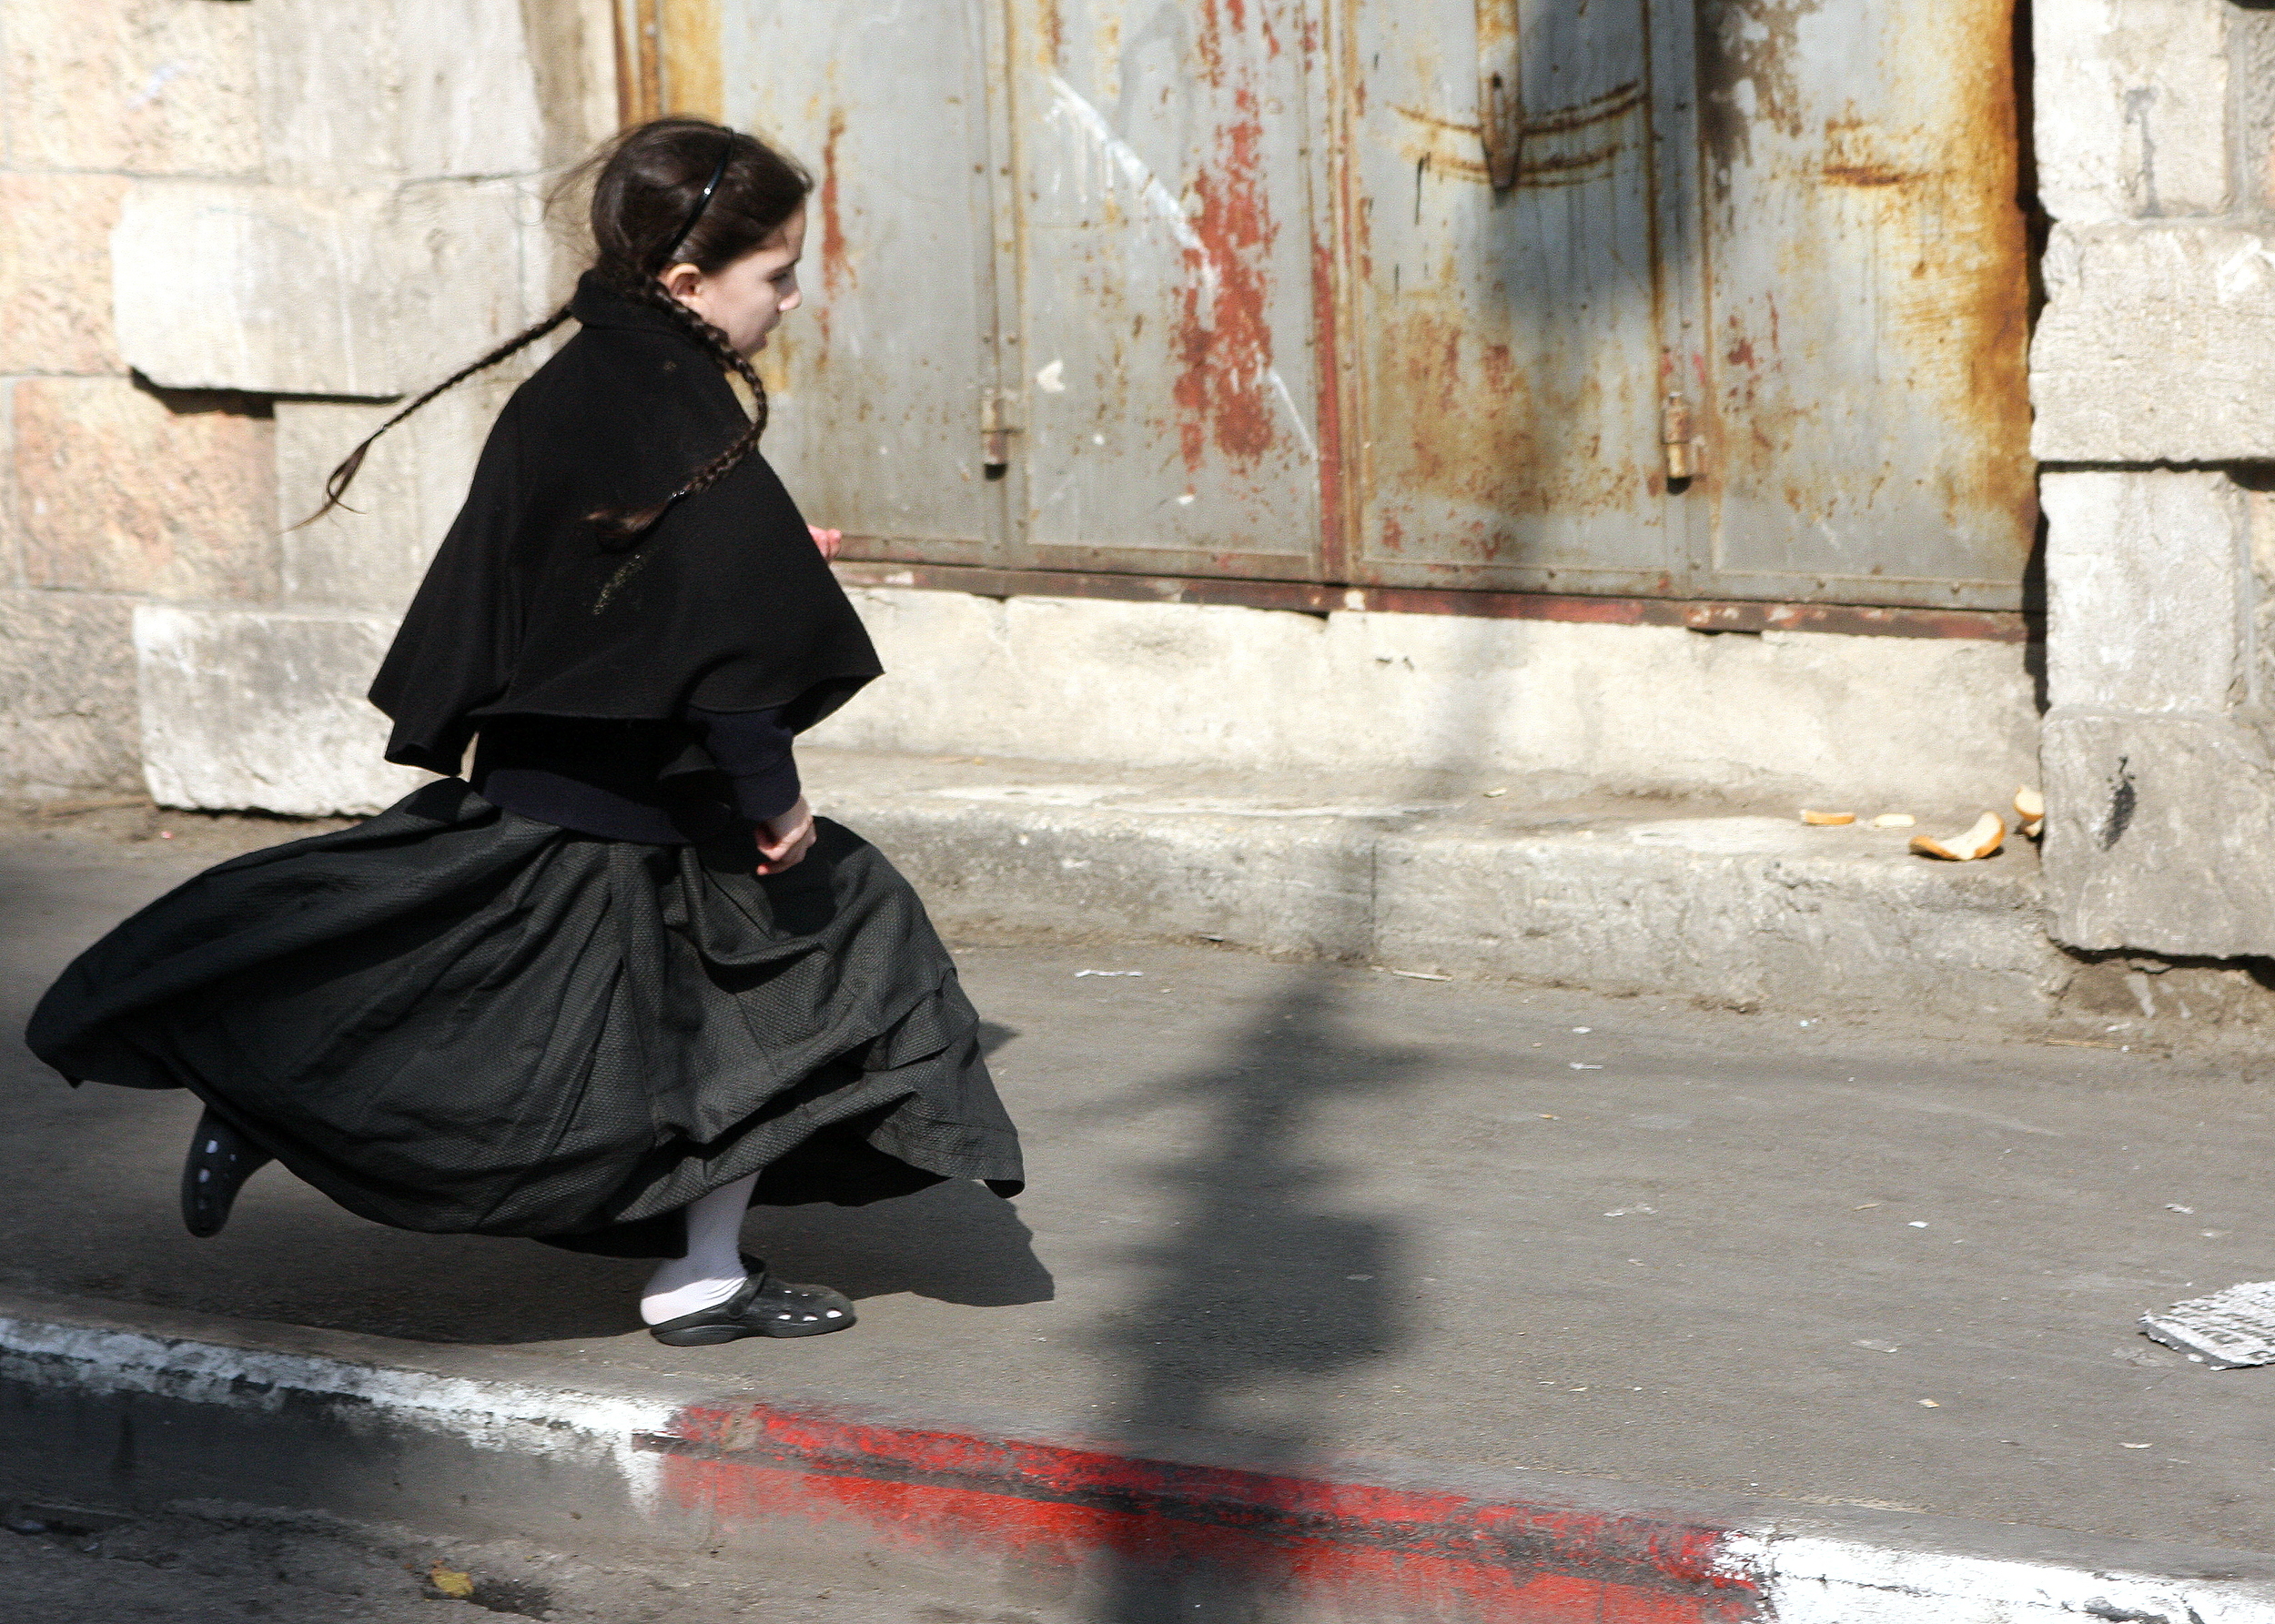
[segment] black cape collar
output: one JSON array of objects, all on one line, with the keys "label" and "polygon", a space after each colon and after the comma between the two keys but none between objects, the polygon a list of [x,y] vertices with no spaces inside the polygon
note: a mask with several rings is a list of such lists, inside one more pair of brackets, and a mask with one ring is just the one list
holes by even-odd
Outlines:
[{"label": "black cape collar", "polygon": [[628,329],[668,335],[681,339],[700,350],[704,347],[686,327],[663,311],[624,294],[592,270],[582,273],[569,304],[571,316],[583,328]]}]

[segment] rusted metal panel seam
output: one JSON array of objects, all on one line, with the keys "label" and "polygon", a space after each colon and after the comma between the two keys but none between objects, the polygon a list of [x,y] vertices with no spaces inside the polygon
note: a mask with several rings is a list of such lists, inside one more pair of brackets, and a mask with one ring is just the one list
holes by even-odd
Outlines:
[{"label": "rusted metal panel seam", "polygon": [[1675,627],[1710,633],[1756,634],[1772,630],[2027,643],[2044,641],[2044,616],[2028,612],[1903,608],[1878,606],[1337,586],[1300,581],[1158,576],[841,560],[834,568],[845,585],[957,591],[989,597],[1047,596],[1185,604],[1225,605],[1316,614],[1358,611],[1461,615],[1473,618]]}]

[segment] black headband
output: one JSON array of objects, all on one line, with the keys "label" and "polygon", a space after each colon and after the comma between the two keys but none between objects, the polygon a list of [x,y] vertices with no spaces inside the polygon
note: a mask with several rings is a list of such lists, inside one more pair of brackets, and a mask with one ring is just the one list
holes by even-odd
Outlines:
[{"label": "black headband", "polygon": [[658,269],[659,274],[670,267],[680,247],[699,222],[723,179],[734,149],[735,133],[730,129],[725,132],[725,142],[713,170],[686,219],[664,249]]}]

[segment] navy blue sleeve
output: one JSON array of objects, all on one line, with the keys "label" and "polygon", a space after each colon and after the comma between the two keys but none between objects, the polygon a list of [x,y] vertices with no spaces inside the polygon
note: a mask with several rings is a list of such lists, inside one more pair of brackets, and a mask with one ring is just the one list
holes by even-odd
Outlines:
[{"label": "navy blue sleeve", "polygon": [[781,709],[743,711],[713,711],[692,708],[686,713],[692,729],[733,782],[737,809],[754,822],[765,822],[789,811],[803,792],[794,756],[794,734],[783,725]]}]

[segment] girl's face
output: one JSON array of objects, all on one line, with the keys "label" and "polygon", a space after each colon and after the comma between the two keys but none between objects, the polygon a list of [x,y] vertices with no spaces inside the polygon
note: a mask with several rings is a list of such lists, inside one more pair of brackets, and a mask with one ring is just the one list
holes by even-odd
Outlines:
[{"label": "girl's face", "polygon": [[671,266],[662,278],[667,292],[725,333],[733,348],[745,358],[755,356],[783,316],[799,306],[803,298],[795,272],[805,235],[805,217],[802,208],[763,245],[708,276],[690,263]]}]

